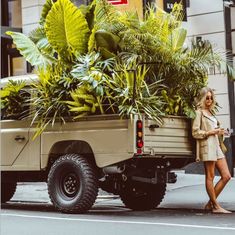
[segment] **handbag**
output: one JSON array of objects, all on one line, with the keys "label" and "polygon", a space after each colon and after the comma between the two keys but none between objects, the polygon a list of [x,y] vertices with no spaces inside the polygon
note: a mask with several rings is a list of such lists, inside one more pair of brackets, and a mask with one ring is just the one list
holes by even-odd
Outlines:
[{"label": "handbag", "polygon": [[227,151],[227,149],[224,143],[224,135],[220,135],[219,137],[218,135],[219,143],[220,147],[223,153],[226,153]]},{"label": "handbag", "polygon": [[[224,138],[225,140],[224,135],[219,135],[218,138],[220,147],[223,153],[226,153],[227,151],[227,149],[224,143]],[[219,128],[220,126],[220,124],[218,120],[217,119],[217,124]]]}]

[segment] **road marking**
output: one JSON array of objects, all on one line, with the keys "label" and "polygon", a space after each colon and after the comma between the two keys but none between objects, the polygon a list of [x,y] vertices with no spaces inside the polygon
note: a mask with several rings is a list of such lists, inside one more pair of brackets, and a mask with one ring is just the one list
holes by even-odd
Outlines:
[{"label": "road marking", "polygon": [[179,227],[198,228],[206,229],[223,230],[231,230],[235,231],[235,227],[228,227],[208,226],[201,225],[185,224],[180,224],[168,223],[148,222],[138,221],[132,221],[112,220],[106,220],[90,219],[70,218],[59,217],[39,216],[30,215],[16,214],[4,213],[6,214],[1,214],[1,216],[5,216],[18,217],[27,218],[46,219],[56,220],[71,221],[89,222],[108,223],[117,223],[126,224],[153,225],[166,226]]}]

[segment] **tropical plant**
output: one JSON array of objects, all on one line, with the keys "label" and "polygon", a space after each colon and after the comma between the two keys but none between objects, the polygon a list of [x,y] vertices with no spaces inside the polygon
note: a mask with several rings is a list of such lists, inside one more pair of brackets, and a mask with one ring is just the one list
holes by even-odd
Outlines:
[{"label": "tropical plant", "polygon": [[78,79],[83,84],[90,84],[93,88],[97,96],[103,96],[104,94],[104,89],[103,84],[104,80],[108,79],[108,73],[113,70],[116,61],[112,58],[106,60],[102,59],[99,53],[92,52],[83,56],[77,56],[76,59],[76,63],[73,67],[71,73],[72,77]]},{"label": "tropical plant", "polygon": [[28,37],[21,33],[11,32],[6,33],[11,36],[18,49],[28,62],[37,67],[45,67],[53,63],[58,63],[57,60],[62,60],[63,63],[72,64],[76,54],[86,53],[88,49],[88,42],[90,29],[89,28],[86,19],[81,10],[80,10],[72,3],[68,0],[59,0],[55,2],[47,0],[42,11],[41,24],[38,29],[34,30]]},{"label": "tropical plant", "polygon": [[21,119],[28,115],[29,109],[29,105],[28,100],[29,98],[29,94],[25,88],[26,86],[25,82],[21,81],[17,81],[9,80],[8,84],[1,90],[0,91],[0,98],[1,118],[4,119]]},{"label": "tropical plant", "polygon": [[[145,113],[148,117],[153,118],[159,122],[162,115],[186,115],[193,118],[194,112],[194,99],[200,89],[207,84],[208,70],[211,66],[223,67],[224,62],[220,52],[215,51],[209,42],[192,43],[191,47],[186,45],[186,30],[181,27],[183,15],[181,4],[175,4],[172,13],[168,14],[159,9],[149,8],[143,20],[134,12],[121,12],[104,0],[95,0],[88,6],[77,7],[68,0],[47,0],[42,11],[40,26],[27,37],[21,33],[8,32],[12,37],[20,52],[30,63],[38,68],[40,81],[34,85],[39,94],[32,99],[36,108],[33,120],[38,120],[39,134],[50,124],[54,124],[56,118],[65,123],[65,116],[75,115],[77,118],[83,115],[105,113],[118,113],[123,116],[127,115]],[[224,71],[228,69],[229,75],[235,79],[235,71],[226,64]]]},{"label": "tropical plant", "polygon": [[[66,101],[73,101],[70,92],[77,89],[77,87],[80,82],[78,79],[74,79],[70,74],[71,69],[76,62],[76,57],[87,52],[88,50],[89,28],[85,16],[81,10],[80,10],[68,0],[59,0],[55,2],[51,0],[47,0],[43,8],[40,26],[32,32],[28,37],[20,33],[12,32],[7,33],[12,36],[13,40],[20,52],[26,59],[28,62],[37,67],[39,75],[39,82],[32,85],[37,93],[32,99],[32,102],[36,108],[33,114],[33,122],[37,120],[38,131],[36,135],[40,134],[49,124],[53,125],[56,119],[65,122],[65,116],[71,116],[68,105],[67,106]],[[86,13],[89,14],[89,8]]]},{"label": "tropical plant", "polygon": [[161,80],[166,87],[164,95],[165,104],[162,108],[167,114],[194,116],[194,99],[200,89],[207,84],[208,72],[209,68],[213,66],[221,68],[222,66],[224,73],[228,68],[229,76],[235,78],[234,69],[224,62],[222,53],[215,50],[209,42],[205,41],[201,41],[200,43],[192,42],[191,48],[186,46],[186,30],[181,27],[183,17],[181,4],[175,4],[172,12],[168,14],[159,9],[155,11],[151,8],[148,10],[144,20],[139,20],[137,13],[120,13],[112,6],[107,4],[105,0],[100,0],[98,4],[97,14],[99,18],[99,30],[95,33],[104,39],[107,45],[112,37],[112,44],[116,47],[105,47],[104,41],[102,44],[102,51],[106,50],[104,55],[112,55],[116,53],[127,65],[135,61],[139,63],[150,63],[152,64],[148,72],[148,83]]},{"label": "tropical plant", "polygon": [[106,80],[106,95],[111,101],[109,107],[113,109],[117,106],[118,112],[121,116],[132,116],[134,113],[139,115],[144,114],[149,118],[156,120],[158,123],[162,123],[161,117],[165,114],[161,109],[163,102],[160,94],[162,87],[159,81],[157,81],[151,84],[146,84],[146,75],[148,71],[146,65],[134,66],[134,69],[128,67],[124,64],[118,64],[114,70],[110,79]]},{"label": "tropical plant", "polygon": [[82,85],[75,90],[70,93],[73,100],[74,101],[66,101],[66,104],[68,104],[70,109],[70,112],[74,112],[75,114],[74,120],[75,119],[76,119],[84,116],[90,114],[104,114],[104,112],[102,106],[102,97],[99,96],[94,93],[94,90],[92,86],[87,84],[88,85]]},{"label": "tropical plant", "polygon": [[32,123],[37,121],[37,125],[38,129],[35,136],[39,136],[49,124],[54,125],[56,120],[65,123],[65,118],[69,118],[70,116],[69,108],[65,101],[73,100],[72,99],[69,92],[77,87],[77,82],[70,78],[66,71],[60,65],[54,65],[49,67],[45,70],[39,70],[39,81],[32,84],[33,90],[35,95],[31,98],[32,105],[35,107],[34,112],[30,115],[32,115]]},{"label": "tropical plant", "polygon": [[105,93],[105,84],[106,80],[109,80],[110,76],[108,75],[113,69],[115,64],[115,60],[111,59],[103,60],[99,53],[92,52],[83,56],[77,56],[76,60],[78,60],[76,64],[73,68],[71,72],[72,77],[77,81],[79,81],[78,88],[74,91],[71,92],[71,97],[73,98],[73,102],[69,101],[66,103],[69,104],[70,111],[77,113],[76,118],[83,116],[90,113],[104,113],[108,110],[104,110],[103,106],[105,106],[108,99],[107,97],[104,97]]}]

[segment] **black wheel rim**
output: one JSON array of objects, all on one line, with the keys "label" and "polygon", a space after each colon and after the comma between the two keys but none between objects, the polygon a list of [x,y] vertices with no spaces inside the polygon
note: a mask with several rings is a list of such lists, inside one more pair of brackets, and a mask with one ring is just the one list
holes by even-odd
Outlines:
[{"label": "black wheel rim", "polygon": [[60,191],[63,198],[69,200],[69,199],[73,199],[79,192],[80,188],[80,183],[79,178],[76,173],[72,172],[68,172],[64,174],[63,174],[60,179]]}]

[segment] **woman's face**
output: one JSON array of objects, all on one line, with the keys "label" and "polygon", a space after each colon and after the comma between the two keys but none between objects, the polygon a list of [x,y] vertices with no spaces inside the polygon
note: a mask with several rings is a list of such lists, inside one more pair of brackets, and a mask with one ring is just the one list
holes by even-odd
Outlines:
[{"label": "woman's face", "polygon": [[213,102],[213,97],[211,92],[207,92],[205,102],[205,106],[206,108],[210,108]]}]

